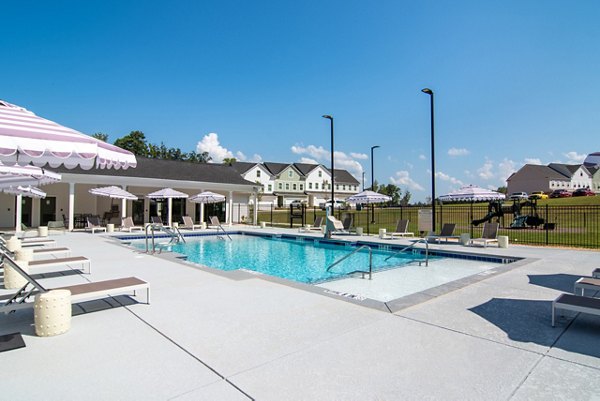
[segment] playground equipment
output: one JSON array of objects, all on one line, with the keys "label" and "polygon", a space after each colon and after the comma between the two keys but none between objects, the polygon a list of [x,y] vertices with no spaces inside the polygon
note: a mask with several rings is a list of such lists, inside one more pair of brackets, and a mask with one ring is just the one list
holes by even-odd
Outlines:
[{"label": "playground equipment", "polygon": [[[495,217],[499,223],[501,218],[503,219],[505,214],[513,214],[513,220],[509,228],[518,228],[537,227],[544,224],[544,219],[540,217],[537,212],[537,199],[532,199],[523,201],[519,200],[514,200],[512,204],[504,204],[499,200],[490,201],[488,205],[488,211],[487,215],[480,219],[476,219],[472,221],[472,224],[476,226],[484,222],[491,222]],[[525,214],[524,212],[524,208],[529,208],[529,213]]]}]

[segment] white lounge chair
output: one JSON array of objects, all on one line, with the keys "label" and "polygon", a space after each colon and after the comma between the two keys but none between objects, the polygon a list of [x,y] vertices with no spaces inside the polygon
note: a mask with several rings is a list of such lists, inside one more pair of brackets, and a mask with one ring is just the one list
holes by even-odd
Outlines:
[{"label": "white lounge chair", "polygon": [[135,297],[137,290],[146,290],[146,304],[149,304],[149,297],[150,287],[148,283],[136,277],[129,277],[62,287],[49,289],[44,287],[26,272],[22,270],[14,260],[8,256],[4,254],[4,263],[9,263],[12,268],[27,280],[27,284],[20,289],[13,295],[5,295],[1,296],[0,313],[9,313],[15,310],[33,308],[34,302],[27,302],[32,296],[38,293],[43,293],[55,289],[65,289],[71,291],[71,302],[74,303],[94,299],[110,297],[117,295],[132,293]]},{"label": "white lounge chair", "polygon": [[588,277],[582,277],[575,282],[574,287],[574,294],[584,296],[584,290],[600,291],[600,278]]},{"label": "white lounge chair", "polygon": [[409,220],[405,219],[401,219],[399,220],[398,220],[396,228],[394,232],[388,233],[389,237],[389,239],[394,239],[395,236],[402,237],[407,236],[414,237],[414,233],[412,232],[408,232]]},{"label": "white lounge chair", "polygon": [[178,228],[190,229],[193,231],[197,228],[202,228],[202,224],[194,224],[193,219],[189,216],[182,216],[183,224],[178,226],[180,227]]},{"label": "white lounge chair", "polygon": [[494,243],[498,244],[498,239],[497,239],[499,224],[497,223],[484,223],[482,235],[480,238],[475,238],[470,240],[468,244],[472,245],[475,243],[482,243],[486,248],[488,243]]},{"label": "white lounge chair", "polygon": [[552,327],[555,327],[556,313],[557,309],[567,310],[600,316],[600,299],[568,294],[562,294],[552,302]]},{"label": "white lounge chair", "polygon": [[122,223],[120,229],[120,230],[125,231],[131,232],[136,230],[143,231],[144,231],[144,227],[135,225],[132,219],[132,217],[124,217],[126,218],[122,218]]},{"label": "white lounge chair", "polygon": [[91,230],[93,235],[96,231],[102,231],[106,232],[106,227],[102,226],[98,217],[87,217],[86,220],[86,230],[89,229]]},{"label": "white lounge chair", "polygon": [[307,226],[300,229],[301,232],[319,231],[322,231],[323,217],[324,216],[317,216],[312,226],[309,227]]},{"label": "white lounge chair", "polygon": [[349,234],[349,231],[345,230],[342,222],[334,217],[333,216],[329,216],[327,217],[326,226],[326,232],[333,234]]},{"label": "white lounge chair", "polygon": [[[81,269],[84,273],[91,274],[91,260],[85,257],[81,256],[75,256],[73,257],[57,258],[51,259],[33,260],[28,262],[30,271],[37,269],[64,265],[79,264],[83,265]],[[85,266],[87,266],[87,273],[85,270]]]}]

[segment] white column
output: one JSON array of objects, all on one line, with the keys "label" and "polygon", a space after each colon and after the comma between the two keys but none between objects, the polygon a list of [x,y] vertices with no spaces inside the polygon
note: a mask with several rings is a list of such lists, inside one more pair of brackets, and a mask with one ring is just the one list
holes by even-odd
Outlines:
[{"label": "white column", "polygon": [[[201,204],[200,202],[200,210],[199,219],[199,223],[203,223],[205,220],[205,205],[203,201]],[[200,193],[205,191],[202,189],[200,189]]]},{"label": "white column", "polygon": [[168,198],[167,200],[168,206],[168,226],[172,226],[172,198]]},{"label": "white column", "polygon": [[232,226],[233,220],[233,191],[229,191],[228,204],[228,212],[229,210],[228,217],[228,225],[231,226]]},{"label": "white column", "polygon": [[258,226],[258,192],[256,191],[255,190],[253,194],[254,196],[254,204],[253,217],[253,221],[255,226]]},{"label": "white column", "polygon": [[[126,218],[127,216],[127,212],[126,208],[127,206],[126,199],[122,199],[121,207],[122,211],[121,215],[122,219]],[[126,185],[122,185],[122,189],[125,190],[127,190],[127,186]]]},{"label": "white column", "polygon": [[18,233],[22,231],[21,227],[22,221],[22,195],[20,194],[16,196],[15,221],[15,232]]},{"label": "white column", "polygon": [[69,202],[68,217],[69,225],[68,229],[69,231],[73,231],[74,227],[74,217],[75,195],[75,183],[69,183]]}]

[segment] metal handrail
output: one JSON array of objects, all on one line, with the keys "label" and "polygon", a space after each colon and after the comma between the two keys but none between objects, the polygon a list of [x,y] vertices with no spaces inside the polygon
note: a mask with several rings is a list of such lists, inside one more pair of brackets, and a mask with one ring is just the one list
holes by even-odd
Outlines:
[{"label": "metal handrail", "polygon": [[387,257],[384,261],[387,261],[393,257],[397,257],[400,254],[409,249],[414,248],[417,244],[421,243],[425,243],[425,266],[428,266],[429,252],[429,244],[427,240],[427,238],[422,238],[408,246]]},{"label": "metal handrail", "polygon": [[[349,254],[344,256],[331,264],[327,267],[326,272],[329,272],[331,268],[332,268],[347,259],[361,250],[365,248],[367,248],[369,252],[369,280],[373,279],[372,278],[372,250],[370,246],[366,245],[362,245],[353,251]],[[363,279],[364,277],[364,272],[360,272],[363,273]]]},{"label": "metal handrail", "polygon": [[219,225],[218,223],[217,230],[217,234],[219,230],[219,227],[223,232],[231,241],[233,239],[230,236],[225,230],[220,223]]},{"label": "metal handrail", "polygon": [[181,240],[185,243],[185,239],[177,227],[166,227],[161,224],[153,223],[149,223],[145,228],[145,233],[146,253],[149,253],[148,238],[149,238],[148,231],[149,227],[151,229],[152,253],[156,253],[155,234],[155,229],[162,231],[170,235],[171,238],[168,244],[172,244],[173,242]]}]

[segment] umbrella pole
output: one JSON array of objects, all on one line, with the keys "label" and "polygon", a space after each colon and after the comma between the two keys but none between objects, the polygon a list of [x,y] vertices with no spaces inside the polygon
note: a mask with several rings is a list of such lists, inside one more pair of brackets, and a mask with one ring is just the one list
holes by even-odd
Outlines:
[{"label": "umbrella pole", "polygon": [[168,226],[171,227],[172,225],[172,198],[168,198],[167,202],[168,208]]},{"label": "umbrella pole", "polygon": [[15,232],[18,233],[22,231],[21,225],[22,221],[22,195],[20,194],[16,196],[16,212],[15,225]]}]

